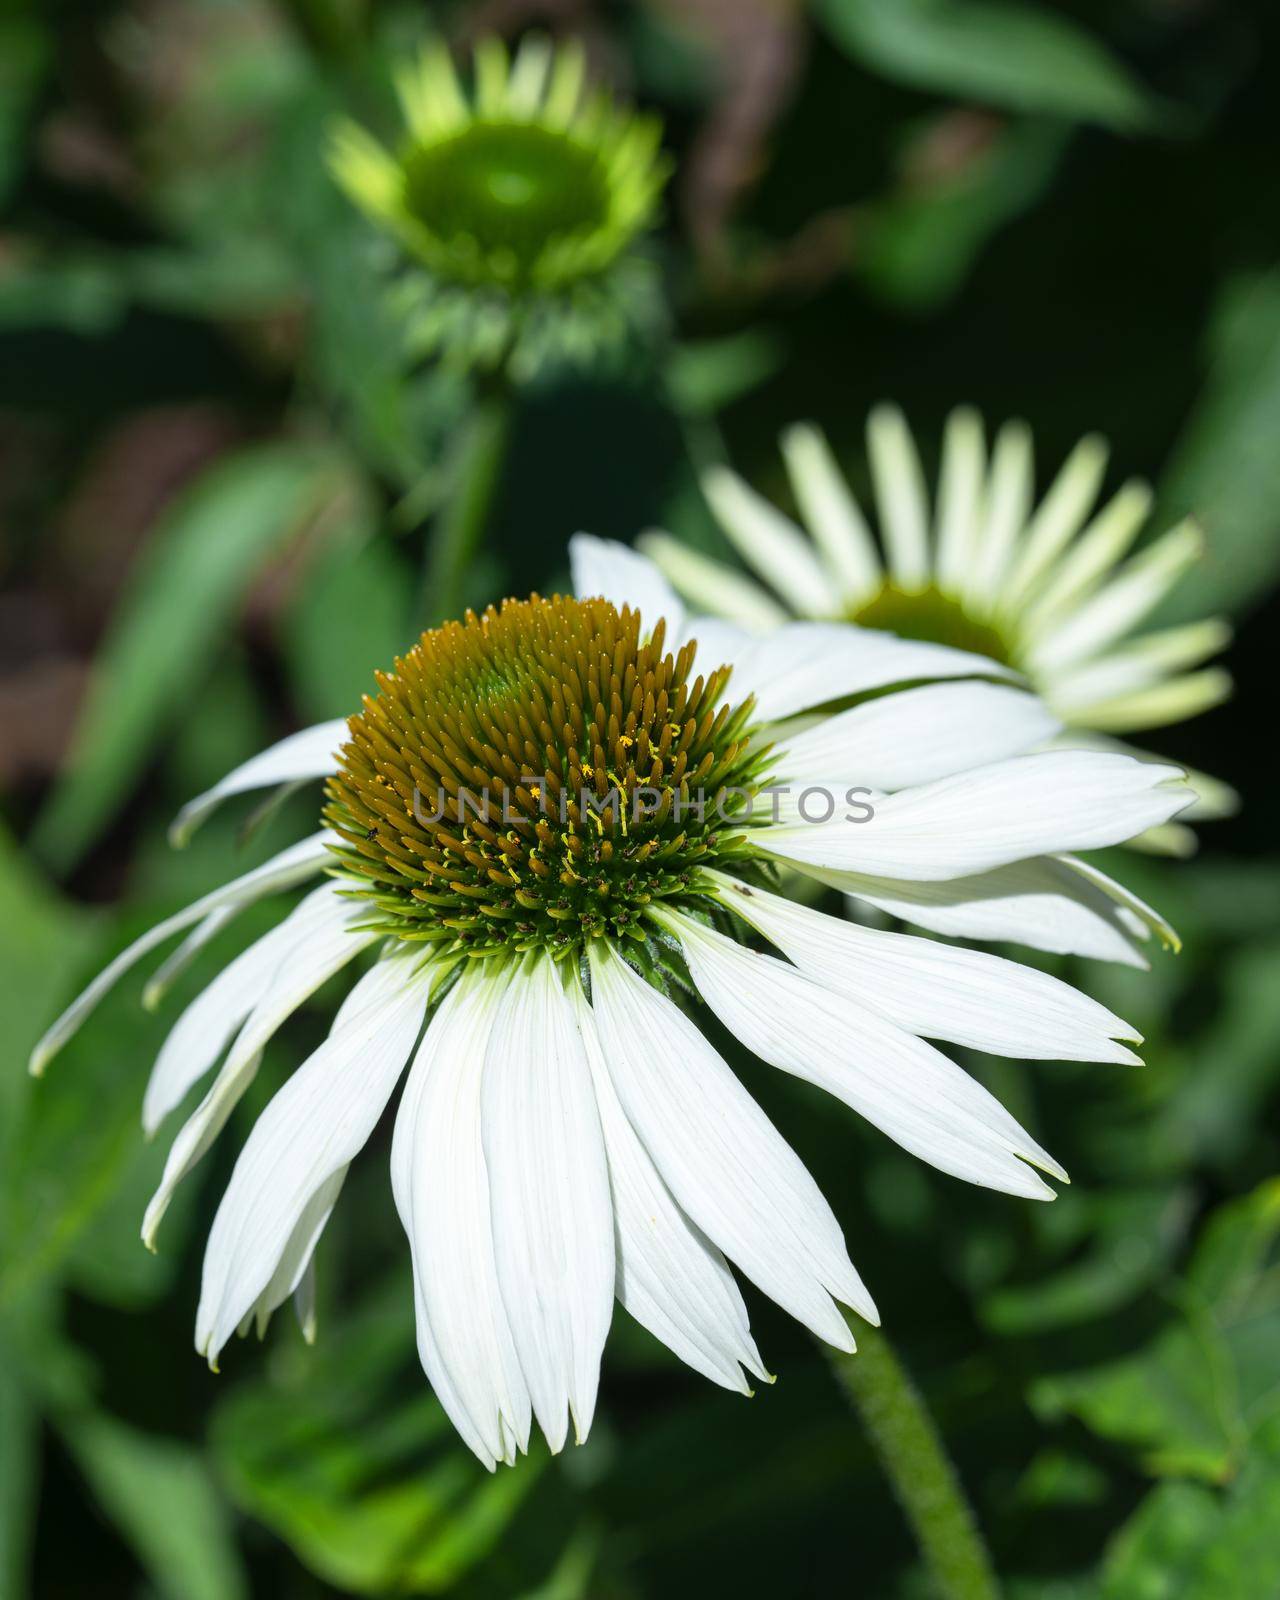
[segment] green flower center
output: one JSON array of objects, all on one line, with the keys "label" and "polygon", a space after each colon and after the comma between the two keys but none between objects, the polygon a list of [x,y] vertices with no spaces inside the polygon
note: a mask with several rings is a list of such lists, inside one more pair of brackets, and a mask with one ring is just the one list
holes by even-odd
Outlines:
[{"label": "green flower center", "polygon": [[745,848],[738,818],[761,780],[763,753],[751,743],[751,701],[732,708],[724,699],[728,668],[691,679],[695,645],[667,652],[662,624],[642,643],[638,612],[602,601],[533,597],[427,632],[365,701],[328,787],[327,820],[343,841],[338,853],[371,902],[371,923],[405,939],[431,940],[476,955],[541,948],[558,956],[579,952],[589,937],[642,937],[644,911],[657,900],[688,897],[699,868]]},{"label": "green flower center", "polygon": [[847,620],[865,627],[892,632],[904,638],[941,644],[983,655],[1004,665],[1015,665],[1010,645],[995,626],[974,618],[957,599],[933,587],[913,592],[903,591],[887,581],[873,597],[848,611]]},{"label": "green flower center", "polygon": [[557,240],[579,237],[609,224],[610,187],[603,162],[594,150],[563,134],[527,123],[476,123],[440,143],[409,150],[403,161],[407,212],[445,244],[464,254],[470,248],[489,264],[505,258],[513,281],[527,282],[541,258]]}]

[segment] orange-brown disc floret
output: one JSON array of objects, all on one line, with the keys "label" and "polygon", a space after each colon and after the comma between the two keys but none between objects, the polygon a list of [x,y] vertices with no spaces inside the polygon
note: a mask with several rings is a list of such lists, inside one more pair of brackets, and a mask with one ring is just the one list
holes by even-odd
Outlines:
[{"label": "orange-brown disc floret", "polygon": [[750,700],[734,707],[725,697],[727,666],[691,678],[696,645],[668,652],[662,623],[646,637],[637,611],[602,600],[534,596],[428,631],[365,700],[328,788],[327,821],[340,837],[343,867],[366,882],[373,923],[402,938],[435,940],[478,954],[539,948],[566,955],[599,935],[641,938],[645,908],[655,900],[690,896],[698,868],[744,851],[748,797],[758,786],[765,752],[752,737]]}]

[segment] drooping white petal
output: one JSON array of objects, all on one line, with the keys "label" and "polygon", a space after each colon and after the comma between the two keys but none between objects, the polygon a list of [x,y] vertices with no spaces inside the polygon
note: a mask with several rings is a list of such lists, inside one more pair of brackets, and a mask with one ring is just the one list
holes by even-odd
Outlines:
[{"label": "drooping white petal", "polygon": [[1123,887],[1072,858],[1046,856],[1005,866],[986,873],[939,882],[915,882],[805,867],[807,875],[842,891],[856,903],[863,902],[904,921],[942,935],[985,942],[1012,942],[1050,953],[1078,955],[1144,968],[1149,965],[1134,941],[1146,941],[1154,929],[1169,944],[1177,939],[1149,907],[1147,917],[1130,910]]},{"label": "drooping white petal", "polygon": [[263,1050],[280,1026],[316,989],[380,936],[375,932],[355,930],[354,924],[367,917],[367,905],[340,894],[338,884],[327,884],[310,895],[288,918],[293,937],[263,994],[244,1023],[210,1089],[176,1135],[169,1152],[161,1182],[146,1211],[141,1234],[149,1248],[177,1186],[209,1149],[257,1072]]},{"label": "drooping white petal", "polygon": [[[787,621],[787,613],[762,587],[735,569],[702,554],[662,531],[652,530],[641,535],[637,546],[676,587],[682,596],[701,612],[729,620],[752,632],[765,632]],[[703,618],[691,619],[689,626],[692,633],[701,634]]]},{"label": "drooping white petal", "polygon": [[985,470],[985,450],[982,419],[972,407],[959,407],[950,414],[946,425],[939,482],[936,537],[937,583],[945,593],[959,593],[971,566],[982,513]]},{"label": "drooping white petal", "polygon": [[601,1356],[612,1312],[615,1261],[613,1220],[603,1139],[584,1045],[557,967],[547,956],[532,957],[504,986],[485,1058],[482,1097],[482,1127],[498,1278],[510,1328],[535,1414],[553,1452],[563,1447],[569,1413],[578,1443],[587,1435],[594,1412]]},{"label": "drooping white petal", "polygon": [[1180,769],[1090,752],[1051,752],[1021,756],[877,799],[873,818],[863,823],[850,822],[839,806],[830,821],[790,822],[758,829],[752,838],[760,849],[781,859],[828,868],[912,880],[940,880],[969,875],[1042,854],[1095,848],[1121,842],[1152,825],[1167,821],[1193,799]]},{"label": "drooping white petal", "polygon": [[680,1010],[632,971],[602,940],[590,944],[593,1010],[606,1063],[624,1111],[676,1201],[701,1230],[766,1293],[819,1336],[847,1351],[854,1343],[832,1300],[833,1295],[873,1322],[878,1320],[874,1305],[849,1260],[840,1227],[809,1173],[711,1045]]},{"label": "drooping white petal", "polygon": [[729,693],[736,702],[754,693],[761,720],[779,721],[815,707],[897,683],[963,677],[1010,678],[1017,675],[988,658],[936,644],[900,639],[887,633],[846,624],[801,622],[788,625],[763,638],[744,643],[736,656]]},{"label": "drooping white petal", "polygon": [[[1228,784],[1195,768],[1186,768],[1186,780],[1195,793],[1196,799],[1179,815],[1183,821],[1216,819],[1236,815],[1242,802],[1239,793]],[[1124,754],[1139,760],[1161,763],[1165,758],[1108,734],[1077,728],[1064,731],[1055,742],[1056,747],[1092,749]]]},{"label": "drooping white petal", "polygon": [[149,1137],[166,1115],[180,1103],[191,1087],[215,1065],[236,1030],[262,998],[282,960],[299,939],[307,937],[304,924],[289,917],[232,960],[182,1013],[164,1042],[150,1076],[143,1100],[142,1124]]},{"label": "drooping white petal", "polygon": [[1027,525],[1000,597],[1003,610],[1014,612],[1080,530],[1100,491],[1108,456],[1108,447],[1104,439],[1092,434],[1079,442],[1061,469]]},{"label": "drooping white petal", "polygon": [[594,1019],[579,986],[572,993],[595,1090],[608,1162],[617,1254],[615,1291],[625,1309],[687,1364],[721,1386],[750,1393],[742,1368],[768,1379],[750,1332],[747,1310],[723,1256],[677,1205],[624,1114],[605,1064]]},{"label": "drooping white petal", "polygon": [[730,470],[719,465],[702,474],[702,488],[717,520],[745,562],[779,594],[794,612],[803,617],[823,617],[832,611],[832,583],[815,557],[812,546],[798,527]]},{"label": "drooping white petal", "polygon": [[879,405],[870,413],[866,429],[870,464],[880,523],[891,575],[896,586],[909,591],[925,588],[929,577],[928,521],[927,493],[919,458],[904,416],[896,406]]},{"label": "drooping white petal", "polygon": [[531,1413],[528,1390],[520,1368],[497,1281],[488,1180],[481,1135],[481,1090],[485,1055],[495,1012],[497,988],[484,972],[466,971],[433,1016],[412,1066],[396,1119],[391,1162],[394,1199],[411,1246],[416,1292],[419,1353],[428,1378],[447,1413],[472,1450],[490,1468],[527,1447]]},{"label": "drooping white petal", "polygon": [[754,952],[680,914],[663,909],[654,918],[678,938],[699,993],[729,1031],[764,1061],[832,1093],[909,1151],[943,1171],[979,1185],[1031,1198],[1052,1199],[1053,1193],[1026,1163],[1033,1163],[1065,1181],[1066,1174],[984,1088],[930,1044],[890,1024],[883,1017],[820,985],[787,962]]},{"label": "drooping white petal", "polygon": [[353,988],[338,1013],[328,1038],[285,1082],[258,1119],[240,1155],[214,1221],[207,1245],[195,1345],[213,1363],[241,1319],[271,1285],[285,1262],[276,1305],[292,1293],[337,1191],[310,1216],[303,1237],[294,1237],[309,1208],[361,1150],[382,1113],[421,1030],[429,995],[440,969],[415,948],[380,960]]},{"label": "drooping white petal", "polygon": [[618,542],[579,532],[570,539],[569,546],[574,592],[580,598],[602,597],[618,607],[627,605],[640,612],[643,633],[650,634],[662,618],[667,622],[666,639],[669,647],[675,648],[684,636],[685,607],[657,566],[643,555]]},{"label": "drooping white petal", "polygon": [[791,427],[782,437],[782,450],[796,502],[837,586],[823,611],[828,615],[843,605],[855,604],[876,592],[882,580],[882,569],[872,534],[845,480],[837,466],[825,436],[814,426],[802,424]]},{"label": "drooping white petal", "polygon": [[176,847],[184,846],[207,817],[227,798],[259,788],[290,784],[328,776],[338,768],[337,752],[350,736],[346,719],[338,718],[297,732],[260,752],[233,770],[211,788],[184,805],[170,828],[170,842]]},{"label": "drooping white petal", "polygon": [[962,681],[922,686],[870,701],[819,721],[815,726],[779,744],[771,763],[775,773],[798,784],[808,781],[892,791],[928,782],[1020,754],[1054,735],[1062,725],[1038,698],[1017,689],[979,681]]},{"label": "drooping white petal", "polygon": [[206,947],[236,916],[239,907],[224,904],[206,916],[154,972],[144,986],[142,1001],[144,1009],[152,1011],[157,1009],[170,989]]},{"label": "drooping white petal", "polygon": [[265,863],[207,895],[147,931],[116,957],[89,985],[42,1037],[31,1056],[29,1071],[38,1076],[114,984],[144,956],[177,933],[225,907],[240,909],[271,893],[282,892],[314,876],[331,856],[326,843],[334,837],[325,830],[293,845]]},{"label": "drooping white petal", "polygon": [[[344,1164],[322,1182],[302,1208],[294,1226],[279,1252],[275,1270],[236,1329],[243,1335],[252,1323],[260,1338],[264,1337],[272,1315],[291,1295],[295,1298],[300,1326],[308,1343],[314,1341],[314,1254],[344,1184],[349,1165]],[[226,1338],[214,1348],[206,1348],[197,1322],[196,1350],[207,1357],[213,1370],[218,1371],[218,1355]]]},{"label": "drooping white petal", "polygon": [[1106,648],[1140,622],[1203,552],[1203,536],[1195,523],[1188,521],[1171,530],[1136,557],[1090,599],[1064,616],[1058,626],[1031,639],[1029,655],[1037,671],[1058,672]]},{"label": "drooping white petal", "polygon": [[1099,1003],[1052,976],[992,954],[905,934],[866,928],[714,871],[709,874],[723,903],[775,944],[801,971],[833,991],[870,1008],[911,1033],[1012,1057],[1136,1063],[1138,1059],[1118,1039],[1138,1040],[1136,1032]]}]

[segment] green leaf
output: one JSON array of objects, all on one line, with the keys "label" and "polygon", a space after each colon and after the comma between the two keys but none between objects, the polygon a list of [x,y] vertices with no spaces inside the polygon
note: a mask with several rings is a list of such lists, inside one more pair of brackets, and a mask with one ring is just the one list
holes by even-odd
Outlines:
[{"label": "green leaf", "polygon": [[133,1548],[158,1591],[170,1600],[238,1600],[247,1593],[247,1584],[233,1534],[230,1514],[199,1453],[185,1444],[137,1432],[103,1413],[64,1418],[60,1430],[98,1502]]},{"label": "green leaf", "polygon": [[249,449],[212,467],[163,518],[134,574],[103,646],[66,773],[33,829],[32,849],[59,870],[73,865],[117,808],[156,746],[184,709],[198,715],[198,687],[244,592],[263,563],[337,485],[333,469],[314,448],[291,443]]},{"label": "green leaf", "polygon": [[323,1346],[276,1351],[279,1380],[246,1384],[225,1400],[215,1419],[213,1446],[232,1493],[246,1511],[274,1530],[315,1573],[340,1590],[361,1594],[444,1592],[498,1547],[511,1519],[539,1478],[543,1461],[535,1457],[488,1475],[460,1441],[420,1372],[414,1346],[412,1291],[407,1268]]},{"label": "green leaf", "polygon": [[1110,1547],[1105,1564],[1101,1592],[1103,1600],[1226,1600],[1230,1597],[1271,1596],[1280,1593],[1280,1542],[1275,1535],[1280,1523],[1280,1419],[1274,1419],[1260,1430],[1251,1462],[1226,1494],[1191,1483],[1161,1484],[1146,1499]]},{"label": "green leaf", "polygon": [[870,70],[912,87],[1017,110],[1041,113],[1123,129],[1141,128],[1155,120],[1156,104],[1107,50],[1073,23],[1049,10],[997,0],[815,0],[817,12],[838,43]]},{"label": "green leaf", "polygon": [[40,1416],[26,1388],[22,1372],[6,1359],[0,1363],[0,1594],[14,1599],[27,1593],[27,1575],[31,1540],[34,1529],[34,1508],[39,1478],[40,1448]]},{"label": "green leaf", "polygon": [[1208,551],[1192,582],[1181,585],[1160,612],[1160,620],[1174,622],[1202,616],[1215,607],[1246,612],[1262,603],[1280,575],[1280,457],[1274,445],[1280,433],[1280,271],[1230,282],[1220,295],[1209,330],[1209,377],[1163,480],[1159,514],[1165,524],[1193,514],[1204,526]]},{"label": "green leaf", "polygon": [[1187,1273],[1174,1292],[1180,1315],[1149,1345],[1135,1355],[1096,1368],[1041,1380],[1033,1388],[1032,1401],[1044,1414],[1074,1414],[1098,1434],[1137,1450],[1144,1468],[1158,1475],[1195,1476],[1215,1483],[1229,1480],[1248,1458],[1254,1433],[1273,1418],[1280,1404],[1275,1372],[1275,1352],[1280,1338],[1280,1181],[1274,1179],[1244,1198],[1221,1207],[1206,1226]]},{"label": "green leaf", "polygon": [[7,200],[21,173],[28,116],[52,57],[49,34],[37,18],[16,14],[0,19],[0,205]]}]

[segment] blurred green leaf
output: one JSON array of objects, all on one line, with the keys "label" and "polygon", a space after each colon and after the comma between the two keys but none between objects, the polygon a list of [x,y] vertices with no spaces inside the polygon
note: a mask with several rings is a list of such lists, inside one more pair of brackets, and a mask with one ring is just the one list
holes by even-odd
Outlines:
[{"label": "blurred green leaf", "polygon": [[1255,1431],[1280,1409],[1275,1353],[1280,1340],[1280,1180],[1273,1180],[1245,1198],[1223,1205],[1207,1223],[1186,1275],[1174,1293],[1180,1314],[1147,1348],[1132,1356],[1100,1367],[1040,1380],[1033,1388],[1033,1402],[1044,1414],[1074,1414],[1100,1435],[1138,1450],[1145,1468],[1158,1475],[1195,1476],[1215,1483],[1229,1480],[1245,1463]]},{"label": "blurred green leaf", "polygon": [[1192,514],[1204,524],[1208,550],[1192,581],[1181,585],[1160,610],[1160,621],[1179,621],[1201,616],[1212,607],[1248,612],[1270,593],[1280,572],[1280,457],[1275,442],[1280,433],[1280,271],[1231,281],[1221,293],[1210,325],[1207,382],[1163,479],[1159,513],[1167,523]]},{"label": "blurred green leaf", "polygon": [[761,329],[750,329],[726,337],[685,343],[672,350],[668,363],[667,380],[677,407],[690,416],[710,416],[759,387],[777,371],[785,354],[778,338]]},{"label": "blurred green leaf", "polygon": [[837,41],[868,68],[909,86],[1018,110],[1038,112],[1123,129],[1141,128],[1154,120],[1156,108],[1152,99],[1108,51],[1072,22],[1049,9],[995,0],[815,0],[817,13]]},{"label": "blurred green leaf", "polygon": [[150,754],[184,707],[198,715],[200,682],[248,584],[262,565],[340,485],[332,465],[313,445],[282,443],[246,450],[213,466],[165,515],[139,562],[101,651],[66,773],[37,821],[30,844],[38,855],[63,871],[75,863],[128,792]]},{"label": "blurred green leaf", "polygon": [[1102,1600],[1239,1600],[1280,1594],[1280,1455],[1280,1420],[1273,1419],[1260,1431],[1249,1464],[1227,1494],[1188,1483],[1162,1484],[1148,1496],[1109,1549],[1101,1587]]},{"label": "blurred green leaf", "polygon": [[28,117],[49,65],[51,56],[49,35],[45,24],[36,17],[23,14],[24,6],[10,7],[13,13],[0,19],[0,206],[6,202],[22,171]]},{"label": "blurred green leaf", "polygon": [[140,1433],[99,1412],[62,1419],[62,1435],[89,1483],[93,1495],[134,1548],[150,1577],[166,1600],[240,1600],[248,1591],[227,1508],[198,1452],[189,1445]]},{"label": "blurred green leaf", "polygon": [[0,1346],[0,1404],[0,1594],[14,1599],[27,1593],[27,1572],[34,1525],[34,1510],[40,1472],[39,1412],[25,1389],[23,1372],[10,1361],[2,1343]]},{"label": "blurred green leaf", "polygon": [[320,1347],[277,1352],[276,1380],[245,1384],[222,1404],[214,1422],[213,1448],[233,1494],[244,1509],[276,1531],[314,1572],[343,1591],[365,1594],[445,1592],[494,1550],[514,1514],[538,1480],[542,1462],[536,1457],[489,1475],[462,1444],[422,1376],[414,1346],[412,1291],[407,1267]]}]

